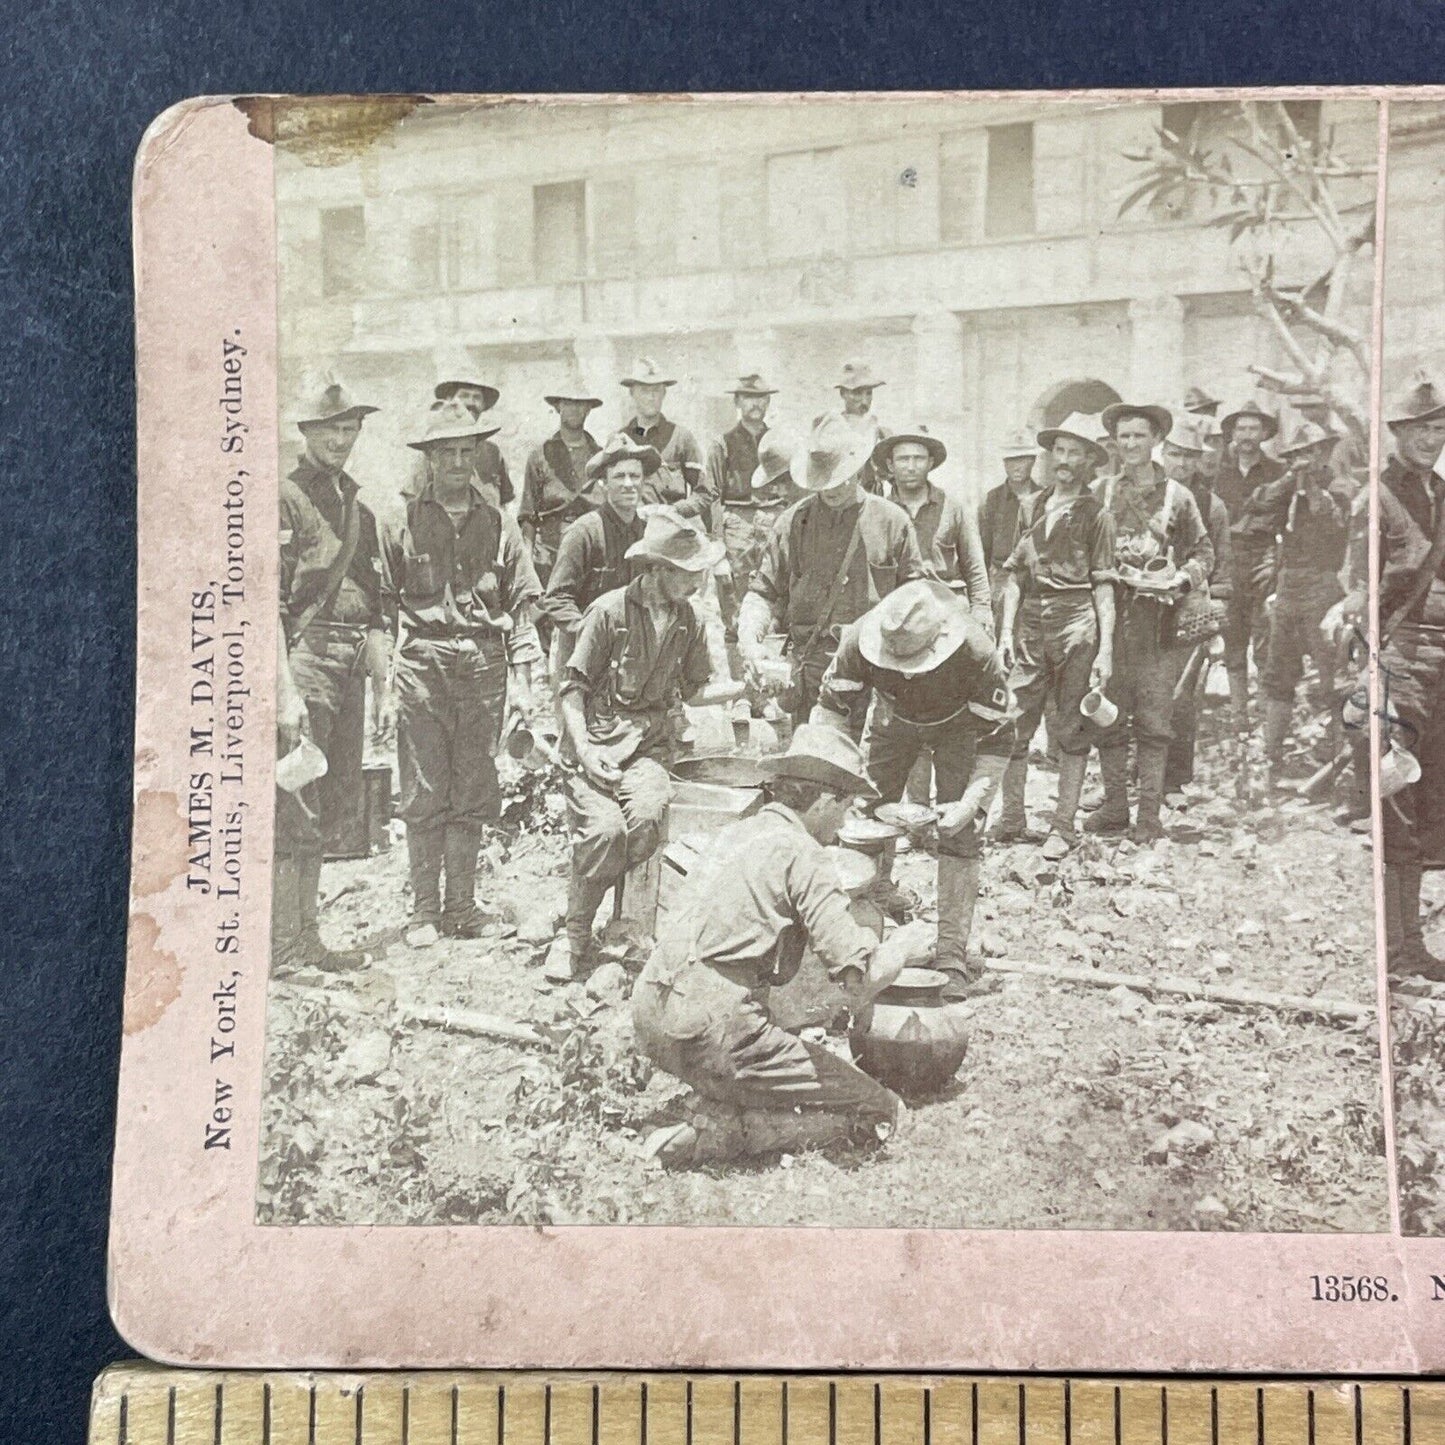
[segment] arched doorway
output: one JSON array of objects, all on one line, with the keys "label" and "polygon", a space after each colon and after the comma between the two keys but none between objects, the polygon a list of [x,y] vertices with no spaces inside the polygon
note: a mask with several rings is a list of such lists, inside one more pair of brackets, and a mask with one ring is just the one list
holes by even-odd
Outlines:
[{"label": "arched doorway", "polygon": [[1109,385],[1095,378],[1073,378],[1056,384],[1045,391],[1036,401],[1030,413],[1030,427],[1039,430],[1056,426],[1073,414],[1095,415],[1109,405],[1121,400],[1120,395]]}]

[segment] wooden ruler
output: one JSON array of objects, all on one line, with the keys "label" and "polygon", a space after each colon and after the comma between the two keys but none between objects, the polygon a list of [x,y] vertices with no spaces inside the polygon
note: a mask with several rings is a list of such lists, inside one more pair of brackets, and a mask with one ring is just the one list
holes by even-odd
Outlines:
[{"label": "wooden ruler", "polygon": [[1387,1382],[1248,1380],[863,1375],[609,1374],[201,1371],[131,1364],[109,1368],[95,1384],[89,1445],[1445,1445],[1445,1381]]}]

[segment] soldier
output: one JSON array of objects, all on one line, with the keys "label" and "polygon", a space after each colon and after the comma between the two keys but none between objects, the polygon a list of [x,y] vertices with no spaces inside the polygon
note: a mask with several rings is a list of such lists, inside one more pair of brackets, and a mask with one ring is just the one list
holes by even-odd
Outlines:
[{"label": "soldier", "polygon": [[[989,631],[947,585],[930,579],[913,582],[897,589],[846,629],[826,674],[811,719],[853,732],[861,730],[868,769],[883,802],[899,801],[916,760],[926,748],[933,754],[938,800],[937,943],[934,966],[950,976],[949,991],[962,995],[978,980],[980,969],[970,966],[967,947],[978,896],[981,840],[990,804],[1012,749],[1014,736],[1006,673]],[[897,903],[891,896],[893,851],[885,846],[875,892],[886,907]]]},{"label": "soldier", "polygon": [[621,383],[628,391],[635,415],[620,429],[635,447],[650,447],[658,453],[660,463],[644,484],[641,505],[671,504],[682,516],[709,518],[712,500],[705,488],[704,458],[693,432],[663,416],[662,409],[667,389],[675,384],[675,378],[667,377],[654,359],[641,356]]},{"label": "soldier", "polygon": [[541,653],[529,611],[542,592],[517,529],[488,498],[477,476],[477,451],[492,429],[458,400],[429,415],[424,435],[408,444],[425,458],[430,480],[406,505],[405,523],[389,528],[383,546],[383,606],[389,631],[397,637],[398,755],[413,901],[404,937],[413,948],[431,946],[440,935],[476,939],[491,920],[476,906],[475,877],[482,829],[500,815],[500,796],[494,753],[507,697],[523,716],[531,714],[530,669]]},{"label": "soldier", "polygon": [[1445,389],[1421,371],[1386,412],[1392,455],[1380,478],[1380,670],[1385,731],[1390,747],[1412,753],[1421,768],[1418,781],[1382,800],[1386,929],[1390,970],[1445,981],[1445,962],[1425,947],[1419,897],[1423,870],[1445,868],[1445,499],[1445,479],[1438,467],[1445,441]]},{"label": "soldier", "polygon": [[1231,702],[1236,732],[1248,732],[1248,659],[1252,645],[1256,666],[1262,670],[1267,643],[1267,619],[1263,608],[1275,567],[1275,539],[1283,522],[1278,513],[1279,490],[1270,486],[1284,474],[1283,464],[1263,454],[1262,444],[1277,434],[1278,421],[1252,401],[1222,418],[1223,454],[1214,487],[1230,514],[1234,572],[1229,612],[1224,633]]},{"label": "soldier", "polygon": [[1018,540],[1004,564],[998,645],[1001,662],[1007,667],[1017,715],[1012,752],[1004,777],[1001,813],[995,835],[1000,842],[1029,841],[1025,808],[1028,756],[1031,739],[1051,701],[1060,752],[1058,795],[1044,856],[1057,861],[1077,844],[1076,818],[1092,739],[1079,708],[1089,690],[1105,688],[1112,674],[1115,618],[1113,584],[1113,520],[1089,487],[1096,469],[1108,461],[1097,418],[1074,413],[1058,427],[1042,430],[1036,438],[1053,469],[1052,485],[1022,506]]},{"label": "soldier", "polygon": [[586,465],[587,480],[598,489],[597,505],[571,523],[562,535],[540,609],[553,628],[551,675],[559,682],[586,607],[605,592],[631,581],[636,570],[627,560],[627,550],[643,536],[644,523],[638,512],[644,484],[660,467],[660,458],[653,447],[636,447],[626,435],[618,433]]},{"label": "soldier", "polygon": [[281,616],[289,674],[304,704],[310,736],[328,760],[326,774],[294,794],[278,790],[273,879],[273,964],[279,972],[305,965],[335,969],[360,966],[363,955],[328,950],[319,934],[319,882],[323,856],[341,821],[362,795],[366,677],[371,677],[377,733],[389,732],[393,706],[388,681],[388,649],[381,603],[379,542],[374,514],[358,497],[358,485],[344,469],[367,416],[377,408],[355,402],[339,383],[329,379],[305,402],[299,424],[305,452],[279,490]]},{"label": "soldier", "polygon": [[739,376],[731,394],[740,416],[736,425],[711,444],[706,462],[706,489],[715,500],[715,516],[710,531],[723,542],[727,553],[727,574],[720,587],[723,622],[730,640],[736,640],[736,614],[763,549],[777,506],[768,488],[754,489],[753,482],[759,466],[759,446],[767,430],[766,417],[771,397],[777,393],[756,371]]},{"label": "soldier", "polygon": [[[1327,707],[1332,704],[1334,688],[1334,649],[1319,629],[1328,611],[1344,596],[1340,581],[1348,538],[1351,494],[1348,484],[1335,476],[1330,463],[1339,436],[1307,420],[1277,455],[1289,470],[1275,486],[1283,492],[1284,525],[1277,546],[1278,567],[1268,607],[1269,644],[1260,687],[1265,701],[1264,746],[1271,785],[1280,782],[1285,744],[1290,734],[1296,689],[1303,675],[1305,655],[1314,658],[1321,693]],[[1327,734],[1328,756],[1333,756],[1339,745],[1337,722],[1333,722]]]},{"label": "soldier", "polygon": [[1096,733],[1105,795],[1102,805],[1087,817],[1083,827],[1090,833],[1109,834],[1129,831],[1128,745],[1132,735],[1137,751],[1139,794],[1133,840],[1147,845],[1162,836],[1160,814],[1175,692],[1184,659],[1174,629],[1174,606],[1191,592],[1206,597],[1214,551],[1190,490],[1168,479],[1152,457],[1154,449],[1172,429],[1173,415],[1163,406],[1117,402],[1104,409],[1102,422],[1118,448],[1121,472],[1095,484],[1095,493],[1113,517],[1115,533],[1116,622],[1111,676],[1104,693],[1119,711],[1111,726]]},{"label": "soldier", "polygon": [[979,511],[978,528],[988,574],[996,629],[1001,615],[1001,602],[1004,583],[1003,568],[1018,538],[1020,513],[1023,506],[1037,496],[1045,484],[1033,477],[1036,452],[1035,441],[1022,431],[1016,431],[1006,438],[1000,453],[1005,475],[1003,480],[986,493]]},{"label": "soldier", "polygon": [[[1161,460],[1166,476],[1191,490],[1215,552],[1208,593],[1213,600],[1226,601],[1231,593],[1232,562],[1229,516],[1223,502],[1212,489],[1211,480],[1217,469],[1219,451],[1211,446],[1211,438],[1219,433],[1212,417],[1198,407],[1190,408],[1186,397],[1185,414],[1177,418],[1161,449]],[[1210,652],[1209,641],[1196,644],[1181,672],[1172,717],[1172,734],[1165,774],[1165,796],[1177,795],[1193,777],[1200,702],[1208,671]]]},{"label": "soldier", "polygon": [[[726,702],[742,694],[741,683],[709,684],[711,670],[700,616],[693,600],[724,551],[672,508],[661,507],[649,516],[643,536],[625,551],[639,569],[636,579],[601,596],[585,613],[562,679],[560,705],[569,770],[566,793],[572,852],[566,923],[570,977],[585,977],[592,960],[592,921],[603,897],[627,870],[647,860],[658,846],[671,789],[667,769],[673,743],[670,716],[678,699],[691,704]],[[656,459],[631,450],[611,462],[612,469],[629,468],[635,487]]]},{"label": "soldier", "polygon": [[603,403],[596,397],[553,393],[543,399],[558,413],[559,429],[531,453],[526,464],[518,521],[540,582],[546,586],[565,530],[572,521],[594,508],[586,467],[600,446],[586,428],[588,413]]},{"label": "soldier", "polygon": [[912,520],[925,566],[951,586],[962,591],[976,618],[991,634],[993,626],[989,579],[978,530],[970,507],[929,480],[930,472],[941,466],[947,455],[945,445],[920,424],[911,432],[891,435],[874,448],[871,461],[876,474],[886,477],[891,484],[889,496]]},{"label": "soldier", "polygon": [[[475,419],[494,408],[501,395],[496,387],[476,379],[476,369],[464,352],[450,360],[434,390],[434,399],[440,403],[459,401]],[[515,493],[503,456],[490,437],[500,430],[499,422],[479,444],[476,455],[478,482],[483,495],[496,507],[505,508],[513,502]],[[424,486],[427,478],[419,475],[417,482]]]},{"label": "soldier", "polygon": [[854,799],[877,797],[856,744],[832,728],[802,726],[785,753],[761,760],[768,799],[762,810],[719,831],[691,877],[633,992],[633,1021],[640,1047],[658,1066],[689,1083],[698,1095],[687,1122],[655,1130],[644,1149],[669,1168],[810,1148],[853,1139],[876,1142],[895,1128],[901,1105],[896,1095],[831,1050],[782,1029],[767,1012],[769,989],[795,976],[806,946],[818,956],[854,1014],[863,1013],[907,964],[926,961],[929,930],[917,924],[896,930],[882,944],[855,921],[826,850]]},{"label": "soldier", "polygon": [[890,434],[871,410],[874,393],[877,388],[886,384],[865,361],[854,359],[844,363],[835,390],[839,392],[840,408],[836,411],[823,413],[812,420],[815,430],[830,417],[842,419],[843,423],[859,437],[867,440],[870,456],[862,471],[860,483],[865,491],[878,495],[882,494],[882,476],[871,460],[871,450]]},{"label": "soldier", "polygon": [[923,563],[911,522],[899,506],[862,490],[858,476],[870,458],[871,444],[835,417],[825,417],[813,430],[790,469],[791,480],[809,493],[779,516],[738,614],[738,646],[752,677],[764,657],[762,640],[775,618],[788,634],[793,664],[793,719],[796,724],[807,720],[842,629],[899,586],[923,575]]}]

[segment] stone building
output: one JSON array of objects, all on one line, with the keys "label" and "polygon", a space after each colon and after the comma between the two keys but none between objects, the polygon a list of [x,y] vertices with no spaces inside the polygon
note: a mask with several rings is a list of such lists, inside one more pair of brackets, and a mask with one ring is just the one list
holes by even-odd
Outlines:
[{"label": "stone building", "polygon": [[[540,397],[571,369],[605,402],[594,432],[626,419],[618,379],[636,355],[653,355],[679,377],[667,410],[706,439],[732,423],[728,380],[746,367],[775,378],[774,420],[796,431],[836,399],[831,387],[841,360],[861,354],[888,380],[874,407],[889,426],[925,421],[951,448],[943,480],[976,492],[1000,475],[995,448],[1012,427],[1044,425],[1122,395],[1172,401],[1197,382],[1231,399],[1251,393],[1250,361],[1283,364],[1268,326],[1256,317],[1228,234],[1198,202],[1164,202],[1117,214],[1158,128],[1228,127],[1233,108],[1211,100],[979,100],[874,96],[847,101],[800,97],[424,106],[355,160],[328,166],[277,154],[283,412],[303,370],[328,365],[380,407],[357,450],[357,473],[382,505],[409,468],[400,444],[427,402],[439,357],[462,346],[502,392],[502,448],[518,473],[526,451],[555,424]],[[1305,97],[1288,103],[1303,135],[1332,130],[1337,146],[1373,161],[1377,118],[1371,101]],[[1283,281],[1315,275],[1324,253],[1308,225],[1291,230],[1278,252]],[[1342,203],[1368,204],[1372,181],[1342,181]],[[1353,303],[1368,316],[1368,265]]]},{"label": "stone building", "polygon": [[1445,366],[1445,100],[1391,103],[1385,232],[1382,380],[1386,399],[1421,365],[1438,375]]}]

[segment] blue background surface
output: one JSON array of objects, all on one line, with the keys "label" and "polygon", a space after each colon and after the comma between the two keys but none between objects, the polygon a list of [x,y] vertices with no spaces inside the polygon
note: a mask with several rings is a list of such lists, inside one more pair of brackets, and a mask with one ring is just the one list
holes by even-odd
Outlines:
[{"label": "blue background surface", "polygon": [[624,8],[576,1],[487,7],[362,3],[191,5],[114,0],[108,7],[34,3],[0,30],[0,539],[4,561],[0,745],[4,808],[0,847],[0,1319],[0,1442],[82,1441],[91,1378],[108,1362],[129,1353],[107,1323],[104,1296],[105,1236],[124,945],[134,647],[134,403],[129,195],[132,154],[147,123],[171,102],[203,92],[1003,87],[1445,81],[1445,34],[1434,3],[1217,0],[1190,5],[1076,3],[840,0],[728,8],[638,0]]}]

